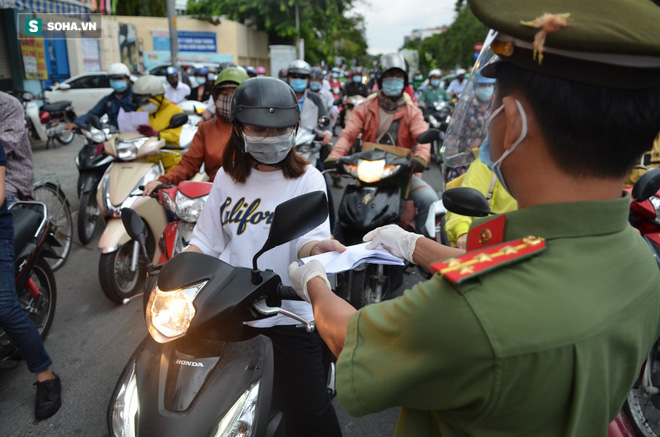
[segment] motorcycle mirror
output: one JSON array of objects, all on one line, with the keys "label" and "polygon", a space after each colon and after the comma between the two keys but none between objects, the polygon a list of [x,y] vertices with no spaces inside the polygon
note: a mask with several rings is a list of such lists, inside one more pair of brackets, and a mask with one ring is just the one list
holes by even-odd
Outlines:
[{"label": "motorcycle mirror", "polygon": [[101,122],[99,117],[94,114],[90,114],[90,118],[89,116],[91,126],[99,130],[103,130],[103,126]]},{"label": "motorcycle mirror", "polygon": [[121,216],[122,222],[131,239],[138,241],[142,246],[146,246],[147,228],[143,221],[137,213],[130,208],[121,208]]},{"label": "motorcycle mirror", "polygon": [[473,217],[484,217],[491,214],[489,203],[483,194],[474,188],[466,187],[457,187],[445,191],[442,196],[442,202],[448,211],[461,215]]},{"label": "motorcycle mirror", "polygon": [[327,116],[323,116],[318,119],[318,127],[323,128],[328,127],[330,124],[331,119]]},{"label": "motorcycle mirror", "polygon": [[175,114],[170,120],[168,127],[165,129],[174,129],[182,126],[187,123],[188,119],[188,115],[187,115],[183,113],[178,113],[180,114]]},{"label": "motorcycle mirror", "polygon": [[316,227],[325,221],[328,216],[328,205],[327,198],[324,192],[320,191],[315,191],[291,199],[278,205],[274,211],[268,237],[261,250],[254,255],[253,263],[252,281],[254,285],[261,283],[261,277],[257,268],[257,259],[265,252],[275,247],[297,238],[303,235]]},{"label": "motorcycle mirror", "polygon": [[632,190],[632,197],[637,202],[641,202],[648,199],[656,193],[660,188],[660,168],[655,168],[647,171],[635,184]]},{"label": "motorcycle mirror", "polygon": [[438,129],[432,128],[426,131],[418,136],[416,141],[418,142],[416,143],[423,144],[430,143],[434,141],[440,137],[440,132]]}]

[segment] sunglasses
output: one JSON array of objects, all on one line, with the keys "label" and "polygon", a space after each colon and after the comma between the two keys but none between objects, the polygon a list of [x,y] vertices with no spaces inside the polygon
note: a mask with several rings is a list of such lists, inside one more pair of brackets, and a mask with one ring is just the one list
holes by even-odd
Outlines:
[{"label": "sunglasses", "polygon": [[289,77],[295,79],[307,79],[309,77],[308,75],[296,74],[290,74]]}]

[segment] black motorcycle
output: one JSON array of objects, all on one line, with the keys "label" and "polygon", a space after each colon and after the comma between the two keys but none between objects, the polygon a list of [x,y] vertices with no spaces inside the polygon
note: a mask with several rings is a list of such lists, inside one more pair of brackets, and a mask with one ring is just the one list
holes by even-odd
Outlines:
[{"label": "black motorcycle", "polygon": [[[157,272],[157,280],[146,306],[146,321],[150,335],[137,348],[126,365],[117,383],[108,407],[107,421],[111,436],[239,436],[282,436],[284,431],[283,414],[271,408],[274,372],[271,340],[262,335],[252,336],[243,332],[244,323],[280,314],[284,314],[304,324],[310,332],[314,327],[313,323],[280,308],[282,299],[300,299],[291,288],[282,286],[280,277],[269,270],[258,270],[257,261],[261,254],[279,245],[299,237],[327,219],[327,201],[324,192],[312,192],[280,204],[275,210],[268,239],[254,257],[252,269],[234,267],[214,257],[192,252],[185,252],[177,255],[161,267],[147,266],[152,278]],[[122,221],[131,236],[146,254],[147,228],[134,210],[122,209]]]},{"label": "black motorcycle", "polygon": [[[37,328],[42,339],[45,339],[53,321],[56,304],[56,285],[53,272],[45,257],[57,257],[47,247],[46,243],[53,237],[50,231],[51,226],[45,204],[38,202],[21,201],[14,204],[10,209],[13,218],[14,236],[14,249],[16,272],[16,288],[20,304]],[[18,356],[17,348],[11,341],[6,333],[0,328],[0,367],[15,367]]]}]

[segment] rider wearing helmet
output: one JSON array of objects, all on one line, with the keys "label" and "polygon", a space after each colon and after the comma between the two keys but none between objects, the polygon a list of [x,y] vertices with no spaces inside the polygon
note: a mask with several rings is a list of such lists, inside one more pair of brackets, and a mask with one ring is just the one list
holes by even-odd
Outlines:
[{"label": "rider wearing helmet", "polygon": [[[322,174],[300,157],[294,147],[295,135],[300,118],[297,99],[289,86],[276,78],[256,77],[245,81],[237,89],[232,100],[230,120],[233,124],[232,136],[224,151],[223,166],[217,173],[210,195],[195,227],[188,250],[200,252],[216,257],[237,267],[252,267],[252,259],[268,235],[272,213],[279,204],[296,196],[315,191],[327,192]],[[340,427],[326,388],[326,376],[322,356],[323,342],[316,332],[310,333],[295,325],[299,322],[281,315],[246,324],[246,334],[262,334],[272,339],[275,366],[274,379],[273,406],[284,412],[287,436],[341,436]],[[300,237],[264,253],[259,260],[259,267],[271,269],[288,285],[287,265],[293,260],[334,250],[345,250],[336,240],[330,240],[330,227],[327,221]],[[307,302],[283,300],[281,307],[313,321],[311,307]]]},{"label": "rider wearing helmet", "polygon": [[370,93],[369,89],[362,81],[363,78],[362,73],[362,69],[359,67],[355,67],[352,72],[347,74],[347,80],[341,88],[340,91],[340,98],[343,106],[339,115],[340,124],[344,129],[346,120],[345,119],[348,98],[352,96],[359,95],[366,98]]},{"label": "rider wearing helmet", "polygon": [[176,166],[156,180],[148,183],[143,191],[143,195],[147,196],[151,194],[156,187],[161,184],[178,184],[182,181],[190,179],[201,170],[202,163],[210,181],[213,182],[217,172],[222,165],[222,155],[225,147],[231,135],[231,125],[229,121],[231,100],[235,90],[241,83],[248,79],[247,75],[241,68],[231,67],[223,70],[218,76],[213,87],[212,94],[215,99],[215,106],[216,118],[207,122],[198,124],[198,129],[187,152],[183,155],[181,160]]},{"label": "rider wearing helmet", "polygon": [[324,72],[318,67],[312,67],[310,71],[309,85],[308,87],[310,91],[320,96],[322,100],[326,105],[327,111],[330,116],[332,121],[332,126],[336,122],[339,112],[338,108],[335,104],[335,100],[330,90],[324,88]]},{"label": "rider wearing helmet", "polygon": [[[287,71],[287,79],[296,96],[301,114],[301,127],[305,129],[312,129],[316,127],[320,117],[327,116],[327,105],[316,93],[308,92],[307,88],[310,79],[311,69],[310,65],[306,62],[302,60],[295,60],[289,64]],[[329,125],[323,132],[322,145],[328,144],[332,138]]]},{"label": "rider wearing helmet", "polygon": [[165,97],[172,103],[177,104],[185,100],[191,93],[191,88],[183,82],[179,80],[179,71],[175,67],[171,66],[166,68],[165,73],[166,82],[165,87]]},{"label": "rider wearing helmet", "polygon": [[121,62],[110,65],[107,72],[110,85],[114,92],[103,98],[87,113],[79,117],[71,123],[66,124],[66,129],[71,130],[77,126],[88,123],[90,115],[93,114],[100,118],[107,113],[109,124],[118,127],[117,118],[120,108],[123,108],[125,112],[131,112],[136,110],[137,106],[132,100],[132,83],[130,77],[130,71],[126,65]]},{"label": "rider wearing helmet", "polygon": [[257,76],[257,70],[252,66],[248,66],[244,68],[246,72],[250,79]]},{"label": "rider wearing helmet", "polygon": [[208,80],[209,73],[208,69],[204,67],[200,67],[195,70],[194,75],[195,80],[198,85],[192,89],[190,96],[190,100],[195,100],[201,102],[206,102],[212,94],[213,83]]},{"label": "rider wearing helmet", "polygon": [[[176,114],[182,113],[183,110],[169,101],[164,95],[165,91],[165,87],[162,80],[155,76],[151,75],[146,75],[141,77],[136,81],[133,92],[133,99],[135,103],[139,105],[138,111],[149,112],[148,125],[139,125],[138,130],[142,135],[149,136],[155,136],[166,141],[167,145],[179,146],[179,137],[182,130],[182,126],[177,128],[167,129],[171,118]],[[148,157],[147,162],[154,162],[161,161],[166,171],[173,167],[181,158],[179,154],[168,153],[164,153],[157,157]]]},{"label": "rider wearing helmet", "polygon": [[[381,56],[380,63],[382,74],[378,80],[380,89],[375,98],[369,99],[356,107],[329,156],[324,163],[326,168],[334,167],[339,157],[346,155],[360,134],[364,142],[387,144],[411,149],[415,147],[412,160],[413,169],[418,172],[426,168],[430,159],[430,144],[417,144],[416,138],[429,128],[423,117],[421,110],[404,97],[404,89],[408,82],[406,65],[402,56],[398,53],[391,53]],[[435,191],[417,175],[413,175],[411,182],[410,196],[418,210],[415,222],[419,231],[424,230],[426,218],[431,204],[438,199]]]},{"label": "rider wearing helmet", "polygon": [[263,76],[266,74],[266,70],[263,66],[259,66],[256,68],[256,72],[258,77]]},{"label": "rider wearing helmet", "polygon": [[465,69],[458,69],[455,74],[456,74],[456,78],[452,81],[447,89],[447,93],[453,98],[456,97],[460,97],[460,95],[464,89],[468,81],[465,79],[466,71]]},{"label": "rider wearing helmet", "polygon": [[433,103],[440,101],[450,101],[450,95],[441,87],[441,79],[442,75],[439,69],[434,69],[429,72],[428,77],[428,86],[423,91],[418,101],[419,106],[426,112],[427,108],[432,108]]}]

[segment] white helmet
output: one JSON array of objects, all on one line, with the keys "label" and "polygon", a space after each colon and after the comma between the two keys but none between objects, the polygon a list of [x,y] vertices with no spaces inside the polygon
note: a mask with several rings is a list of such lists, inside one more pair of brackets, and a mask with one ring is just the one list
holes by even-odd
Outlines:
[{"label": "white helmet", "polygon": [[107,73],[110,78],[119,78],[130,77],[130,71],[128,67],[123,63],[113,63],[108,69]]},{"label": "white helmet", "polygon": [[438,78],[442,77],[442,75],[439,69],[433,69],[428,73],[428,77],[438,77]]},{"label": "white helmet", "polygon": [[461,69],[456,70],[455,75],[457,76],[464,75],[466,74],[466,70],[461,68]]},{"label": "white helmet", "polygon": [[135,83],[133,87],[133,94],[152,97],[165,93],[165,88],[162,80],[156,76],[152,75],[144,75],[139,78]]}]

